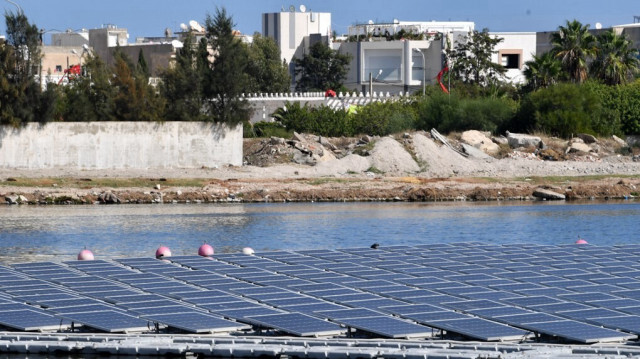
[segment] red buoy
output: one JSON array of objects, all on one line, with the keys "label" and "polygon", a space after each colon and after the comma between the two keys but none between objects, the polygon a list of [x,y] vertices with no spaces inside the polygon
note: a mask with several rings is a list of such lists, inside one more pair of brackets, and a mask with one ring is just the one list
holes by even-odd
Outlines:
[{"label": "red buoy", "polygon": [[165,257],[169,257],[171,256],[171,252],[169,248],[165,246],[161,246],[156,250],[156,254],[155,255],[157,259],[160,259]]}]

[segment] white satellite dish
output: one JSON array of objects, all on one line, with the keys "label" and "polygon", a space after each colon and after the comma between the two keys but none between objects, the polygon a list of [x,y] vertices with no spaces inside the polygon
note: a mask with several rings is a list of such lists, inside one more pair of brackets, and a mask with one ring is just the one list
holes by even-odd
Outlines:
[{"label": "white satellite dish", "polygon": [[198,32],[203,32],[204,30],[204,29],[197,21],[193,20],[189,21],[189,26],[190,26],[192,30],[194,30]]},{"label": "white satellite dish", "polygon": [[599,30],[600,29],[602,29],[602,24],[599,22],[598,21],[595,25],[595,28]]},{"label": "white satellite dish", "polygon": [[368,20],[368,24],[371,25],[375,24],[374,23],[373,20]]},{"label": "white satellite dish", "polygon": [[186,31],[188,30],[188,26],[184,23],[181,23],[180,26],[181,30]]},{"label": "white satellite dish", "polygon": [[304,13],[305,11],[306,13],[306,6],[303,4],[302,3],[299,7],[300,12]]}]

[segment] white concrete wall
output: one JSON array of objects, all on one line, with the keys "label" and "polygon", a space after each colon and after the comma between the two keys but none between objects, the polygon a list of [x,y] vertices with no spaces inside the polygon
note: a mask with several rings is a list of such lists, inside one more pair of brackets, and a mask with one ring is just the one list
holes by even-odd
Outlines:
[{"label": "white concrete wall", "polygon": [[99,169],[134,168],[139,169],[156,168],[186,168],[215,167],[229,164],[237,166],[242,166],[242,125],[230,130],[227,126],[208,123],[192,122],[78,122],[72,123],[54,122],[43,125],[33,122],[22,128],[15,128],[8,126],[0,126],[0,167],[7,168],[39,169],[52,168]]}]

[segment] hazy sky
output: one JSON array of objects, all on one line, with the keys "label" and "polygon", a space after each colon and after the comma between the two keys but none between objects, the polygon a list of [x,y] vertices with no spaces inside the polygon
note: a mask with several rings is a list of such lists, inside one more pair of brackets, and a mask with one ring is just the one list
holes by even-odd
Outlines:
[{"label": "hazy sky", "polygon": [[[158,0],[12,0],[22,8],[31,22],[49,32],[62,31],[66,29],[98,28],[105,24],[113,24],[129,30],[131,43],[139,36],[162,36],[165,28],[179,29],[180,24],[195,20],[203,23],[208,13],[214,14],[216,7],[224,7],[233,18],[237,29],[248,35],[261,30],[261,13],[276,12],[293,5],[298,9],[300,4],[304,4],[308,10],[332,13],[332,28],[340,34],[345,33],[349,25],[368,21],[391,22],[394,18],[403,21],[474,21],[477,29],[487,28],[492,31],[552,31],[567,20],[576,19],[593,27],[598,22],[605,26],[633,23],[633,15],[640,15],[640,0],[617,0],[613,1],[593,0],[425,0],[323,0],[313,0],[292,2],[288,0],[184,0],[180,1]],[[4,12],[17,10],[16,6],[6,0],[0,0],[0,6]],[[5,33],[4,18],[0,23],[0,35]]]}]

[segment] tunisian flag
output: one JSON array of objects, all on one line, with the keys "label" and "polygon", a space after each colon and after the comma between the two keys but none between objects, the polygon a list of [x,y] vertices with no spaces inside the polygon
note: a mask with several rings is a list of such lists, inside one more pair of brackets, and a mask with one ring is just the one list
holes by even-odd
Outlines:
[{"label": "tunisian flag", "polygon": [[449,71],[449,70],[448,66],[445,66],[438,74],[437,76],[437,80],[441,88],[445,93],[449,93],[449,91],[444,85],[442,82],[442,77],[444,73]]}]

